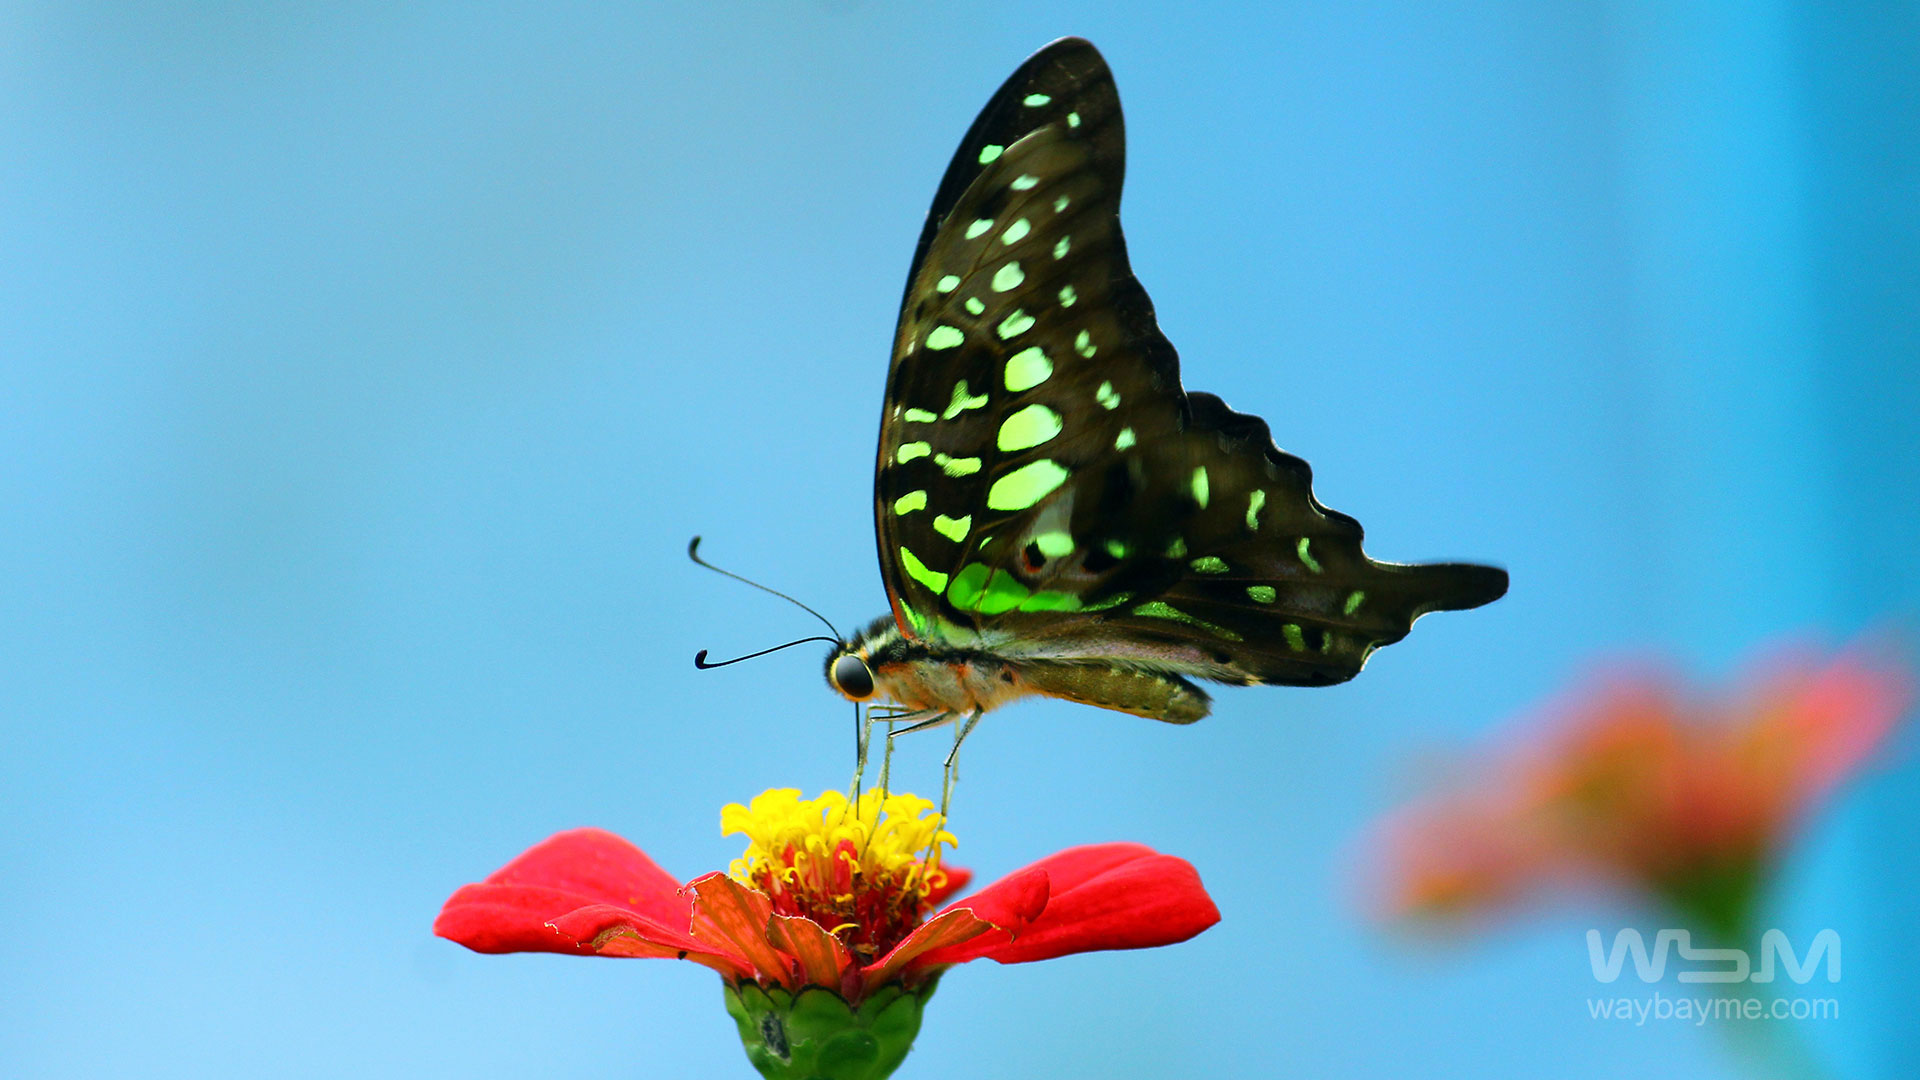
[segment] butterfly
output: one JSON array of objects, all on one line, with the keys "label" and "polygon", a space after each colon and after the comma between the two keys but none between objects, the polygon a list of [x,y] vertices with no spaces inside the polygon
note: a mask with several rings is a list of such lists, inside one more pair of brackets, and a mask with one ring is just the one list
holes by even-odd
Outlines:
[{"label": "butterfly", "polygon": [[1402,639],[1423,613],[1479,607],[1505,594],[1508,573],[1490,565],[1378,563],[1362,552],[1360,523],[1315,500],[1308,463],[1277,448],[1264,420],[1234,411],[1212,394],[1182,391],[1176,352],[1157,326],[1151,301],[1130,270],[1119,221],[1125,147],[1118,91],[1105,61],[1089,41],[1065,37],[1034,54],[999,89],[973,123],[941,180],[911,264],[895,335],[879,438],[874,507],[879,556],[891,612],[833,648],[825,669],[830,686],[854,702],[887,699],[908,729],[964,718],[959,739],[986,710],[1036,694],[1181,724],[1207,716],[1211,699],[1195,682],[1324,686],[1356,676],[1373,650]]}]

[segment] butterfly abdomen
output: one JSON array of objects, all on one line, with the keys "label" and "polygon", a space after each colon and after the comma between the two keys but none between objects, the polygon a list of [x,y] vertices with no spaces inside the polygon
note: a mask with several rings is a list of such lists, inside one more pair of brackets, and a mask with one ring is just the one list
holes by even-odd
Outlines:
[{"label": "butterfly abdomen", "polygon": [[936,709],[955,714],[988,711],[1022,697],[1038,694],[1179,724],[1192,723],[1209,715],[1210,699],[1206,693],[1179,676],[1126,666],[1022,661],[1014,662],[973,654],[946,657],[933,656],[876,665],[873,669],[876,685],[893,700],[914,709]]},{"label": "butterfly abdomen", "polygon": [[1205,692],[1179,676],[1116,666],[1099,666],[1087,664],[1055,664],[1027,662],[1017,665],[1017,674],[1027,691],[1178,724],[1192,723],[1208,715],[1211,701]]}]

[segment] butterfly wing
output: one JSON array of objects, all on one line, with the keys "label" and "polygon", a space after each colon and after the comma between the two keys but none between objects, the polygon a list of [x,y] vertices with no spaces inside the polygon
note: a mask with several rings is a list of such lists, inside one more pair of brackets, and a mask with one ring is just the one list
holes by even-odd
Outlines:
[{"label": "butterfly wing", "polygon": [[883,574],[901,631],[1018,658],[1131,664],[1233,682],[1329,683],[1352,677],[1373,647],[1400,639],[1425,611],[1477,606],[1505,591],[1504,571],[1461,565],[1394,566],[1364,556],[1359,525],[1314,500],[1307,463],[1275,448],[1264,422],[1180,387],[1176,353],[1157,327],[1150,299],[1130,271],[1118,218],[1125,136],[1111,72],[1089,42],[1063,38],[1030,58],[996,93],[962,142],[941,184],[909,273],[886,392],[876,483],[876,525]]},{"label": "butterfly wing", "polygon": [[[1112,431],[1064,430],[1067,415],[1033,391],[1079,384],[1098,369],[1072,348],[1082,331],[1091,350],[1096,329],[1115,344],[1130,339],[1132,360],[1082,387],[1088,395],[1116,375],[1122,382],[1109,393],[1134,398],[1135,436],[1173,432],[1179,422],[1175,355],[1155,326],[1149,301],[1127,269],[1117,214],[1125,151],[1117,91],[1104,61],[1089,43],[1071,38],[1052,43],[1024,63],[993,96],[959,146],[936,194],[908,276],[886,390],[876,485],[876,523],[883,573],[904,632],[936,636],[972,636],[983,614],[946,601],[953,578],[993,536],[988,522],[1023,516],[1014,496],[1034,496],[1052,475],[1106,456],[1121,427],[1108,417],[1076,416]],[[1064,428],[1055,439],[1021,449],[1002,449],[1001,429],[1030,404],[1045,408],[1025,411],[1004,445],[1040,438],[1056,416]]]}]

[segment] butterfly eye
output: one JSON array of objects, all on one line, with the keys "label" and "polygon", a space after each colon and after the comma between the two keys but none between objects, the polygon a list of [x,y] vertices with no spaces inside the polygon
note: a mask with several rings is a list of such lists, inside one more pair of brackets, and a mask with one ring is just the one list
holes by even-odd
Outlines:
[{"label": "butterfly eye", "polygon": [[856,655],[844,654],[837,658],[829,670],[830,679],[836,689],[846,696],[856,701],[863,700],[873,695],[875,687],[871,672],[864,661]]}]

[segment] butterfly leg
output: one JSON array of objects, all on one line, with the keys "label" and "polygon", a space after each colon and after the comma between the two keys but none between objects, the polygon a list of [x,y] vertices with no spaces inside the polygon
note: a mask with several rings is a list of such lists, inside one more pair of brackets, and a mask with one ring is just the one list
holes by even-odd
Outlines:
[{"label": "butterfly leg", "polygon": [[943,792],[940,811],[943,822],[948,814],[952,790],[957,778],[957,760],[961,745],[977,724],[984,710],[976,709],[957,726],[955,739],[951,749],[945,760],[943,774]]},{"label": "butterfly leg", "polygon": [[889,731],[889,738],[929,729],[949,722],[955,719],[956,714],[940,710],[929,710],[903,712],[887,718],[890,723],[904,723],[908,726]]},{"label": "butterfly leg", "polygon": [[852,797],[857,807],[862,791],[862,782],[867,762],[873,718],[870,709],[864,715],[859,702],[855,702],[856,758],[856,767],[852,784]]},{"label": "butterfly leg", "polygon": [[[861,705],[856,701],[855,706],[856,736],[856,767],[852,785],[853,798],[857,801],[861,794],[864,772],[868,762],[872,728],[877,719],[888,721],[890,734],[893,721],[904,712],[900,707],[886,704],[871,705],[866,708],[863,717]],[[884,791],[886,771],[883,767],[881,785]],[[887,747],[890,759],[891,742]]]},{"label": "butterfly leg", "polygon": [[[940,710],[913,710],[895,706],[878,706],[882,711],[877,718],[888,725],[878,788],[883,791],[889,791],[890,767],[894,736],[937,726],[950,720],[952,715]],[[874,708],[870,706],[868,714],[868,731],[875,717]],[[895,727],[905,722],[907,727]]]},{"label": "butterfly leg", "polygon": [[913,715],[908,713],[896,712],[884,718],[888,728],[885,741],[880,779],[880,791],[890,793],[890,770],[894,736],[899,733],[895,726],[902,715]]}]

